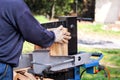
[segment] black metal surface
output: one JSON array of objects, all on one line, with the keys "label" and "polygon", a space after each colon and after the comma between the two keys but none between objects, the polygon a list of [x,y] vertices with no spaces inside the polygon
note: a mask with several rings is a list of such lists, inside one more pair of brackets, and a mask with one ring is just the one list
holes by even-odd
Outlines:
[{"label": "black metal surface", "polygon": [[54,22],[51,22],[40,24],[47,29],[48,28],[55,28],[61,25],[66,26],[66,21],[58,21]]},{"label": "black metal surface", "polygon": [[89,21],[93,22],[95,20],[92,18],[87,18],[77,17],[77,20],[80,21]]},{"label": "black metal surface", "polygon": [[73,68],[65,70],[64,71],[54,72],[44,72],[44,77],[46,78],[50,78],[56,80],[62,80],[73,79],[74,75],[73,70]]}]

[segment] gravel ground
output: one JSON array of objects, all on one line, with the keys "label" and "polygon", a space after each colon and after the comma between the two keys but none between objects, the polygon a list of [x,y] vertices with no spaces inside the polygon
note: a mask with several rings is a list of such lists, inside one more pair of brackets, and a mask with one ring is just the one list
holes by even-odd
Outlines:
[{"label": "gravel ground", "polygon": [[120,37],[116,36],[104,35],[101,36],[96,34],[85,34],[81,32],[79,32],[78,35],[78,46],[88,47],[99,48],[103,48],[116,49],[120,49]]}]

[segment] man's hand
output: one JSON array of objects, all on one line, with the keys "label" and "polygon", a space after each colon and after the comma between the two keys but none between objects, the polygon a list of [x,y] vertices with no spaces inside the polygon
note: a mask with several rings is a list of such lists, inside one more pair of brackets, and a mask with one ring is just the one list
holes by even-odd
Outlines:
[{"label": "man's hand", "polygon": [[70,33],[67,31],[67,29],[62,26],[60,26],[60,27],[52,29],[48,29],[49,31],[53,31],[55,35],[55,42],[62,43],[68,43],[68,40],[71,39]]}]

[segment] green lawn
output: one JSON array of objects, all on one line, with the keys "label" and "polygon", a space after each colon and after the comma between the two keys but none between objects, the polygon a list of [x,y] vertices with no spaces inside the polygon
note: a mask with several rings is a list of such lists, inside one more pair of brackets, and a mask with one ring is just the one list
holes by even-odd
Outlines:
[{"label": "green lawn", "polygon": [[[104,56],[104,57],[101,61],[101,63],[105,65],[110,71],[111,76],[111,80],[120,80],[120,57],[119,59],[120,55],[120,50],[118,49],[104,49],[92,48],[80,47],[79,46],[78,51],[94,52],[102,52]],[[81,31],[87,34],[92,34],[90,33],[95,34],[97,33],[99,35],[103,35],[107,36],[109,35],[116,36],[120,37],[120,32],[110,31],[111,30],[107,31],[103,30],[102,28],[103,24],[79,24],[78,27],[78,31]],[[99,72],[101,73],[93,75],[88,74],[84,73],[86,74],[83,74],[83,79],[81,80],[108,80],[108,79],[104,77],[104,73],[103,72]],[[24,44],[23,50],[22,52],[24,53],[28,53],[34,50],[34,45],[30,43],[26,42]],[[43,16],[36,16],[34,17],[42,23],[46,22],[50,21]],[[109,62],[109,66],[108,64]]]},{"label": "green lawn", "polygon": [[45,23],[50,21],[44,16],[40,15],[36,15],[35,18],[41,23]]},{"label": "green lawn", "polygon": [[[111,80],[120,80],[120,62],[119,64],[120,60],[120,57],[119,59],[120,54],[120,50],[118,49],[105,49],[91,48],[81,47],[77,50],[81,51],[90,52],[98,52],[103,53],[104,57],[103,58],[100,62],[100,63],[108,68],[110,72],[111,76]],[[88,73],[83,74],[83,79],[81,80],[107,80],[109,79],[104,77],[104,72],[102,71],[98,74],[93,75],[91,74],[86,74]]]},{"label": "green lawn", "polygon": [[[111,80],[120,80],[120,56],[119,58],[120,54],[120,49],[107,49],[91,48],[84,47],[80,47],[79,46],[78,51],[94,52],[98,52],[103,53],[104,57],[103,58],[100,62],[100,63],[108,68],[110,72],[111,76]],[[103,36],[107,37],[110,36],[114,38],[118,37],[117,38],[117,40],[120,36],[120,31],[116,32],[117,31],[105,30],[103,28],[103,24],[91,24],[87,23],[89,24],[83,24],[85,23],[81,24],[79,22],[78,27],[78,32],[81,31],[83,32],[81,33],[87,34],[85,35],[90,34],[92,35],[97,34],[97,36]],[[83,79],[81,80],[107,80],[109,79],[104,77],[104,73],[103,71],[98,74],[93,75],[85,73],[83,76]]]},{"label": "green lawn", "polygon": [[85,35],[89,34],[93,34],[104,35],[110,36],[108,35],[113,36],[119,36],[120,38],[120,31],[106,30],[103,29],[104,24],[96,23],[90,24],[92,23],[78,23],[78,27],[76,28],[78,28],[78,32],[81,31],[85,33],[87,34]]}]

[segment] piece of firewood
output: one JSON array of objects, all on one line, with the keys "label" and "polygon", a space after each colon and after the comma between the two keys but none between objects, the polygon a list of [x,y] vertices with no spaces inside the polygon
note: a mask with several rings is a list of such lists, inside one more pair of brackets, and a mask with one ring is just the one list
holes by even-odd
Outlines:
[{"label": "piece of firewood", "polygon": [[53,56],[68,56],[68,46],[67,45],[69,44],[65,44],[55,43],[50,47],[50,55]]}]

